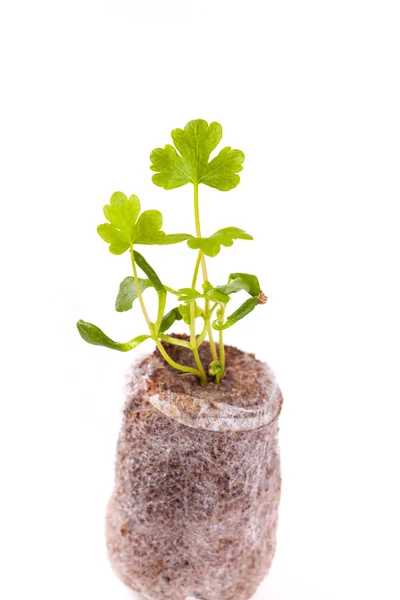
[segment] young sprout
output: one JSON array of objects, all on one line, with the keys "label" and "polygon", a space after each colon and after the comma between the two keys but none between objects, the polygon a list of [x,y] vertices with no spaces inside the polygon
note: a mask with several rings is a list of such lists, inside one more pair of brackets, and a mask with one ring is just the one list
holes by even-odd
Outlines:
[{"label": "young sprout", "polygon": [[[128,197],[120,191],[111,196],[110,203],[104,206],[104,215],[108,222],[100,225],[97,230],[101,238],[109,244],[109,252],[118,255],[129,251],[132,273],[121,282],[116,301],[116,311],[124,312],[132,308],[134,301],[138,299],[149,332],[138,336],[125,343],[114,342],[93,324],[80,320],[77,325],[80,334],[86,342],[121,351],[131,350],[147,339],[152,339],[168,364],[179,371],[196,375],[204,386],[210,379],[218,384],[222,381],[226,369],[223,332],[246,316],[259,304],[264,304],[268,300],[261,290],[257,276],[244,273],[231,273],[226,284],[214,286],[209,279],[205,257],[214,257],[219,254],[222,246],[231,247],[235,240],[253,240],[252,236],[239,228],[229,227],[222,229],[207,237],[202,237],[199,204],[199,185],[203,184],[221,191],[228,191],[236,187],[240,181],[239,172],[243,169],[244,153],[226,146],[210,161],[210,154],[215,150],[222,138],[222,126],[214,122],[209,125],[205,120],[192,120],[183,129],[176,129],[171,133],[173,144],[153,150],[150,156],[151,168],[155,173],[151,179],[157,186],[170,190],[189,184],[193,184],[193,205],[195,236],[183,233],[167,234],[161,230],[163,221],[161,213],[156,210],[147,210],[141,213],[141,203],[136,195]],[[183,287],[176,290],[162,283],[154,270],[137,249],[137,245],[166,245],[184,242],[197,253],[190,287]],[[174,362],[162,341],[191,349],[194,357],[196,368]],[[158,307],[155,319],[151,319],[144,300],[144,291],[153,287],[158,297]],[[170,336],[166,333],[177,320],[183,320],[189,327],[188,340]],[[232,295],[243,291],[250,297],[226,318],[226,309]],[[198,349],[207,338],[209,342],[212,358],[210,365],[202,365]],[[176,297],[178,305],[166,312],[168,296]],[[201,333],[197,334],[197,319],[202,321]],[[213,331],[218,332],[218,345],[214,342]],[[200,267],[202,275],[202,285],[198,284]],[[147,277],[139,277],[138,269]]]}]

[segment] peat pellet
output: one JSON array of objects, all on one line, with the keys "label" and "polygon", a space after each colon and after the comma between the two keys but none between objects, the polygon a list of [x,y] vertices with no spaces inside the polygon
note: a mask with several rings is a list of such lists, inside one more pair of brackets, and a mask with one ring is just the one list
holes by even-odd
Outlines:
[{"label": "peat pellet", "polygon": [[[114,570],[125,584],[149,600],[249,600],[269,570],[275,552],[281,482],[278,440],[278,421],[282,403],[282,396],[271,369],[253,356],[228,345],[226,351],[227,372],[220,385],[200,386],[195,376],[180,374],[165,363],[158,351],[133,366],[128,376],[128,392],[117,452],[115,489],[108,506],[106,534],[109,557]],[[186,348],[164,344],[175,361],[192,366],[191,352]],[[199,348],[203,365],[211,362],[209,346],[205,343]]]}]

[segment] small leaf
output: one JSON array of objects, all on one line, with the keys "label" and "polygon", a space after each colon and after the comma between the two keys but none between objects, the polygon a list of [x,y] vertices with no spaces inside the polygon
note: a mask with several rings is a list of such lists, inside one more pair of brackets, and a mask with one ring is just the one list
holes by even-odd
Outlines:
[{"label": "small leaf", "polygon": [[[183,319],[186,324],[190,324],[191,319],[190,310],[190,303],[186,303],[188,304],[183,304],[179,305],[178,309]],[[195,303],[195,319],[196,319],[201,316],[202,316],[203,312],[201,308]]]},{"label": "small leaf", "polygon": [[220,320],[215,320],[212,325],[213,328],[217,330],[224,330],[230,327],[253,311],[255,307],[258,303],[258,297],[252,297],[247,300],[235,311],[230,315],[224,323],[220,323]]},{"label": "small leaf", "polygon": [[77,325],[78,331],[83,339],[88,343],[94,345],[103,346],[112,349],[124,352],[131,350],[150,337],[149,335],[141,335],[125,343],[119,343],[112,340],[107,336],[97,326],[79,319]]},{"label": "small leaf", "polygon": [[160,329],[158,330],[162,333],[163,333],[169,329],[173,325],[175,321],[179,321],[182,320],[182,316],[180,312],[178,307],[175,307],[164,316],[161,322]]},{"label": "small leaf", "polygon": [[243,273],[234,273],[229,276],[228,284],[217,286],[218,290],[225,294],[230,294],[235,293],[242,290],[246,291],[249,295],[254,296],[259,296],[261,290],[258,278],[254,275]]},{"label": "small leaf", "polygon": [[252,240],[254,238],[249,234],[248,234],[242,229],[234,227],[228,227],[215,232],[212,236],[205,238],[192,238],[187,241],[189,247],[196,250],[200,249],[208,256],[213,257],[219,254],[222,245],[225,246],[232,246],[234,239]]},{"label": "small leaf", "polygon": [[206,282],[203,282],[202,287],[205,293],[212,289],[213,288],[212,284],[208,281],[204,281]]},{"label": "small leaf", "polygon": [[[128,276],[121,282],[118,295],[116,301],[116,310],[119,312],[123,312],[127,311],[131,309],[134,301],[138,297],[138,293],[134,277]],[[153,286],[152,285],[149,279],[138,278],[140,290],[142,292],[149,287]]]},{"label": "small leaf", "polygon": [[192,288],[181,288],[177,290],[181,294],[178,298],[179,301],[186,302],[190,302],[196,299],[203,298],[204,296]]},{"label": "small leaf", "polygon": [[214,376],[220,374],[222,374],[224,372],[224,368],[223,364],[219,361],[212,361],[209,366],[209,374]]},{"label": "small leaf", "polygon": [[139,218],[140,208],[140,202],[137,196],[132,195],[128,200],[126,195],[121,192],[116,192],[111,196],[110,203],[104,206],[104,214],[110,222],[99,225],[97,229],[98,233],[103,240],[110,244],[109,251],[114,254],[122,254],[131,246],[135,244],[152,245],[167,245],[181,242],[190,239],[192,236],[188,234],[174,234],[168,235],[161,231],[162,223],[162,214],[157,210],[148,210],[143,212]]}]

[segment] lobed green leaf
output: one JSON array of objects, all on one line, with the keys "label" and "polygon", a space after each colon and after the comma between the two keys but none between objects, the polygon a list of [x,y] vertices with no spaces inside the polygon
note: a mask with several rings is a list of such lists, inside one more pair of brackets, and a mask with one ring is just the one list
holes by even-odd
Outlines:
[{"label": "lobed green leaf", "polygon": [[131,242],[134,236],[135,224],[141,209],[140,201],[136,195],[132,195],[128,198],[123,192],[115,192],[110,199],[110,204],[105,205],[103,209],[104,215],[106,218],[119,232],[124,241]]},{"label": "lobed green leaf", "polygon": [[114,254],[122,254],[131,246],[135,244],[152,245],[162,245],[173,244],[188,240],[192,237],[190,234],[173,234],[167,235],[161,229],[163,220],[162,215],[158,210],[150,210],[144,211],[139,217],[140,209],[140,202],[137,196],[133,195],[129,198],[121,192],[116,192],[111,196],[110,204],[105,205],[103,210],[106,217],[110,222],[99,225],[97,229],[98,233],[103,240],[110,244],[109,251]]},{"label": "lobed green leaf", "polygon": [[217,147],[222,138],[222,126],[214,121],[209,126],[206,120],[198,119],[188,122],[183,130],[178,128],[172,131],[171,136],[175,146],[168,144],[163,148],[158,148],[152,151],[150,156],[151,164],[150,168],[157,173],[151,178],[155,184],[168,190],[180,187],[190,182],[194,184],[202,183],[223,191],[227,191],[237,186],[240,181],[238,173],[243,169],[242,165],[245,155],[239,150],[233,150],[229,147],[224,148],[216,157],[209,162],[211,152]]}]

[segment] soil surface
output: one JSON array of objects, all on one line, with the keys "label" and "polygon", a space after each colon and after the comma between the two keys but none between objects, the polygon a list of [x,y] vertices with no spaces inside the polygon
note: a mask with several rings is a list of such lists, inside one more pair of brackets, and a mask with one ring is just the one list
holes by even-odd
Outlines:
[{"label": "soil surface", "polygon": [[[142,366],[151,365],[151,372],[150,377],[160,390],[168,390],[177,394],[184,394],[246,408],[264,405],[265,401],[268,396],[268,388],[275,381],[272,372],[266,373],[265,364],[256,359],[254,354],[245,353],[232,346],[225,346],[226,360],[226,367],[225,376],[219,385],[213,384],[214,378],[209,376],[210,385],[206,386],[201,386],[198,379],[195,375],[181,373],[167,364],[157,349],[156,351],[142,362]],[[174,361],[185,366],[196,368],[196,364],[191,349],[163,342],[163,346]],[[212,360],[209,344],[204,342],[199,349],[199,353],[203,366],[208,374],[208,366]],[[186,335],[173,335],[172,337],[188,340]]]}]

